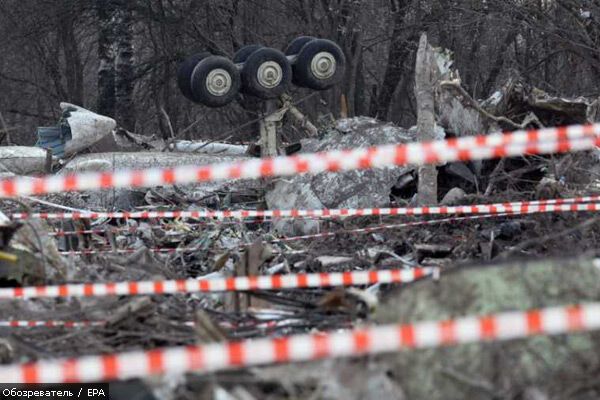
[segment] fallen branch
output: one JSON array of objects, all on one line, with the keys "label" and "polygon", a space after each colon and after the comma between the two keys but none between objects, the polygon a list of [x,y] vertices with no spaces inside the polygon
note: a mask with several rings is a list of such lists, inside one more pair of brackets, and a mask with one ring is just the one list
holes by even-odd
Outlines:
[{"label": "fallen branch", "polygon": [[545,127],[533,113],[528,114],[521,124],[517,123],[503,116],[494,116],[481,107],[477,101],[471,97],[461,85],[459,80],[446,80],[439,83],[440,87],[449,88],[458,92],[469,104],[473,108],[485,117],[498,123],[504,123],[515,129],[523,129],[533,122],[539,128]]}]

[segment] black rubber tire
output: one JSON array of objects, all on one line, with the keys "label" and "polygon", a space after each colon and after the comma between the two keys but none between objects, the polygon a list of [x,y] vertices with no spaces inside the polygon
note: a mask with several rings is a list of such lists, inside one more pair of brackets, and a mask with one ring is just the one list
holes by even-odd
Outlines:
[{"label": "black rubber tire", "polygon": [[[344,77],[346,61],[342,49],[335,43],[329,40],[323,39],[316,39],[305,44],[300,51],[297,59],[293,66],[294,81],[296,85],[316,90],[325,90],[342,81]],[[315,76],[311,70],[311,63],[314,56],[321,52],[327,52],[334,56],[336,63],[336,69],[333,75],[327,78],[322,79]]]},{"label": "black rubber tire", "polygon": [[204,52],[195,54],[187,58],[179,65],[177,73],[177,83],[180,90],[185,97],[190,100],[194,102],[194,99],[191,87],[191,79],[194,69],[199,62],[203,59],[211,55],[209,52]]},{"label": "black rubber tire", "polygon": [[[248,57],[254,52],[264,47],[264,46],[256,44],[252,45],[247,45],[242,47],[234,54],[233,59],[234,64],[238,64],[245,63]],[[249,94],[245,89],[245,87],[242,80],[242,85],[240,89],[240,93]]]},{"label": "black rubber tire", "polygon": [[[205,58],[196,65],[192,74],[191,83],[191,87],[194,101],[205,105],[209,107],[221,107],[226,105],[235,99],[239,91],[241,84],[240,74],[238,70],[231,60],[221,56],[215,56],[214,55]],[[206,85],[206,80],[210,72],[216,69],[223,69],[227,71],[231,78],[231,85],[229,91],[222,95],[216,95],[210,92]]]},{"label": "black rubber tire", "polygon": [[[300,51],[305,44],[317,38],[310,36],[299,36],[290,42],[284,52],[286,56],[297,56]],[[292,82],[298,86],[302,86],[297,82],[295,74],[292,74]],[[295,60],[293,64],[291,65],[295,64]]]},{"label": "black rubber tire", "polygon": [[257,50],[264,47],[261,45],[255,44],[253,45],[247,45],[242,47],[238,50],[236,52],[233,57],[233,63],[236,64],[244,63],[251,54]]},{"label": "black rubber tire", "polygon": [[284,54],[287,56],[293,55],[297,55],[305,44],[317,38],[310,36],[300,36],[291,41],[285,50]]},{"label": "black rubber tire", "polygon": [[[253,52],[247,59],[241,72],[242,84],[242,89],[244,93],[263,99],[270,99],[278,97],[286,91],[291,80],[292,74],[292,69],[290,64],[285,55],[279,50],[271,48],[261,48]],[[268,61],[272,61],[277,63],[281,68],[282,74],[282,78],[278,85],[272,88],[266,87],[260,84],[257,76],[260,65]]]}]

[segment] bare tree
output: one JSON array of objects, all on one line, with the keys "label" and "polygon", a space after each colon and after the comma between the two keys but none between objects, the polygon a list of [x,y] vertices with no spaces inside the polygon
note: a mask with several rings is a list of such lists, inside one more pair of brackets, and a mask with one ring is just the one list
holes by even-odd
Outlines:
[{"label": "bare tree", "polygon": [[115,34],[113,28],[113,19],[115,18],[114,7],[111,1],[100,0],[96,0],[96,8],[98,23],[98,91],[96,103],[97,112],[103,115],[114,117],[116,104],[115,93],[115,50],[114,46]]},{"label": "bare tree", "polygon": [[[178,63],[188,55],[207,50],[230,56],[243,45],[256,43],[282,49],[294,38],[301,35],[329,38],[340,43],[347,57],[347,74],[343,84],[304,101],[301,108],[315,121],[322,114],[339,115],[341,93],[348,99],[348,115],[368,114],[409,127],[418,121],[414,87],[415,57],[420,32],[426,32],[430,43],[453,50],[456,69],[461,71],[462,85],[474,99],[487,97],[509,78],[513,76],[555,95],[600,95],[600,3],[592,0],[512,0],[500,1],[460,0],[266,0],[259,3],[247,0],[5,0],[0,2],[0,91],[0,110],[9,126],[18,126],[11,136],[17,143],[32,144],[35,127],[54,122],[58,116],[58,102],[67,100],[94,108],[98,112],[116,117],[127,128],[168,137],[170,131],[162,110],[168,115],[174,132],[182,131],[195,121],[202,121],[184,134],[189,138],[213,138],[256,117],[258,109],[253,99],[215,110],[193,104],[180,94],[174,80]],[[237,131],[233,139],[248,139],[257,137],[257,128]],[[292,95],[298,99],[310,94],[306,90],[291,87]],[[285,132],[290,135],[302,135],[290,128]]]},{"label": "bare tree", "polygon": [[133,95],[135,82],[134,71],[133,23],[132,9],[127,0],[119,0],[116,5],[113,21],[114,21],[114,30],[116,50],[115,65],[115,92],[116,106],[115,115],[120,125],[126,129],[134,131],[136,118],[135,111],[135,107]]},{"label": "bare tree", "polygon": [[378,90],[377,97],[371,99],[371,115],[386,120],[393,95],[401,79],[404,75],[403,68],[405,60],[411,52],[410,46],[406,42],[412,40],[412,37],[406,37],[403,33],[406,21],[408,19],[410,11],[410,0],[398,0],[393,3],[393,31],[391,37],[391,42],[389,46],[387,62],[382,83]]}]

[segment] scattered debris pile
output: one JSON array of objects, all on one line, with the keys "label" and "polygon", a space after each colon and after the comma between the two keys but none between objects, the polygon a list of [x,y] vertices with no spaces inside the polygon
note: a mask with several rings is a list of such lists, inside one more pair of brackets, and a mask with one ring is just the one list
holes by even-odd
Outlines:
[{"label": "scattered debris pile", "polygon": [[[600,220],[587,213],[502,215],[437,220],[431,216],[366,216],[320,219],[250,218],[244,220],[221,218],[182,218],[26,219],[3,227],[0,257],[0,287],[48,284],[206,278],[312,272],[357,271],[424,266],[440,267],[440,276],[401,286],[382,284],[343,289],[299,289],[242,293],[191,294],[0,301],[0,320],[51,320],[96,322],[84,327],[0,328],[0,363],[176,345],[346,329],[370,322],[414,321],[598,299],[597,270],[587,261],[600,245]],[[321,362],[318,369],[311,365],[275,366],[208,375],[191,375],[130,382],[116,386],[111,394],[119,399],[132,389],[148,392],[148,398],[276,399],[281,398],[365,399],[444,398],[592,398],[598,394],[597,333],[563,338],[536,338],[517,343],[468,345],[446,350],[428,350],[365,359]],[[357,208],[414,205],[417,175],[410,167],[401,167],[340,173],[326,173],[260,182],[238,180],[223,183],[84,193],[72,193],[4,201],[2,212],[116,211]],[[483,204],[507,201],[565,198],[598,193],[598,152],[589,152],[547,157],[518,157],[480,163],[455,163],[439,166],[439,199],[444,204]],[[528,105],[517,114],[535,113],[535,123],[582,122],[591,117],[596,102],[547,98],[534,90],[524,97],[523,87],[513,82],[480,106],[484,121],[493,106],[497,110],[515,110],[517,102]],[[337,121],[334,127],[301,143],[302,153],[414,141],[416,132],[362,117]],[[245,154],[205,154],[160,152],[146,141],[149,151],[137,153],[84,154],[60,166],[60,173],[211,163],[249,156]],[[523,258],[555,257],[588,254],[587,258],[490,267],[473,266]],[[451,119],[441,120],[437,130],[439,138],[454,136],[457,131]],[[565,392],[558,382],[565,377],[583,382],[576,392]],[[33,173],[43,164],[30,168],[2,163],[15,174]],[[493,118],[480,126],[485,130],[507,123]],[[456,101],[448,104],[465,106],[460,90]]]},{"label": "scattered debris pile", "polygon": [[[272,189],[267,192],[265,197],[267,208],[272,209],[308,209],[381,207],[390,204],[390,192],[399,182],[405,183],[404,177],[410,174],[413,168],[399,167],[352,171],[337,173],[328,172],[312,175],[303,175],[274,180]],[[341,120],[320,139],[306,139],[302,141],[302,152],[311,153],[397,143],[407,143],[415,140],[415,135],[408,132],[389,123],[385,124],[371,118],[360,117],[358,118]],[[284,234],[300,233],[305,234],[317,232],[318,227],[316,223],[308,221],[275,221],[275,229]]]}]

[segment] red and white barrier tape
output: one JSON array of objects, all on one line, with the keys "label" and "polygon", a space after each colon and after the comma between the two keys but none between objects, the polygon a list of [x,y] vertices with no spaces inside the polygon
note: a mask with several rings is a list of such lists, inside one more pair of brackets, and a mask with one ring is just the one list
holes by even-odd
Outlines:
[{"label": "red and white barrier tape", "polygon": [[[119,254],[133,254],[143,248],[129,248],[121,249],[102,248],[100,249],[90,249],[67,251],[60,251],[59,254],[67,256],[98,255]],[[179,248],[144,248],[143,249],[156,254],[182,254],[195,252],[206,251],[206,247],[183,247]],[[286,255],[299,254],[305,254],[306,250],[288,250],[284,250]],[[274,254],[280,254],[283,252],[275,249],[271,252]],[[238,247],[241,248],[248,246],[248,244],[243,244]],[[262,242],[266,244],[267,242]]]},{"label": "red and white barrier tape", "polygon": [[[378,225],[364,228],[348,229],[341,229],[335,231],[272,239],[264,241],[265,244],[270,243],[284,243],[311,239],[333,237],[344,234],[365,234],[386,230],[427,225],[433,225],[441,223],[502,217],[547,212],[564,212],[587,211],[600,211],[600,203],[594,203],[590,204],[577,204],[554,206],[543,206],[539,208],[530,208],[526,210],[499,213],[445,218],[422,221],[417,221],[395,224]],[[60,254],[73,256],[107,254],[113,253],[118,254],[132,254],[140,249],[126,248],[128,249],[87,249],[74,251],[61,251]],[[205,250],[203,247],[184,247],[180,248],[149,248],[148,251],[160,254],[167,254],[186,253]]]},{"label": "red and white barrier tape", "polygon": [[137,231],[140,227],[103,227],[105,228],[87,229],[75,230],[73,231],[57,230],[48,233],[48,236],[61,237],[79,235],[89,235],[93,234],[97,235],[101,235],[109,232],[113,234],[124,233],[133,233]]},{"label": "red and white barrier tape", "polygon": [[[465,214],[527,214],[540,213],[587,212],[600,211],[600,203],[590,204],[579,204],[579,202],[600,200],[599,196],[568,199],[559,199],[525,202],[503,203],[463,206],[420,207],[406,208],[388,208],[309,210],[278,210],[264,211],[264,213],[271,213],[275,215],[262,215],[257,217],[308,218],[327,218],[361,216],[402,216]],[[115,227],[111,226],[91,229],[84,229],[69,231],[59,229],[48,233],[49,236],[60,237],[91,234],[100,235],[110,232],[114,234],[123,233],[134,233],[139,230],[141,226],[133,226]],[[185,222],[185,226],[202,226],[205,224]],[[155,224],[150,227],[158,227],[163,225]],[[232,218],[238,218],[235,214]]]},{"label": "red and white barrier tape", "polygon": [[392,224],[378,225],[370,227],[362,228],[341,230],[298,236],[269,240],[268,243],[275,243],[296,241],[319,238],[332,237],[344,234],[356,234],[371,233],[385,230],[427,225],[433,225],[443,223],[469,220],[490,218],[507,216],[512,214],[505,213],[503,214],[494,214],[454,217],[422,221],[418,221],[396,224]]},{"label": "red and white barrier tape", "polygon": [[[92,229],[81,229],[69,231],[59,229],[48,233],[49,236],[61,237],[77,235],[93,234],[100,235],[107,233],[117,234],[122,233],[134,233],[144,228],[142,226],[105,226]],[[193,227],[206,226],[206,223],[193,223],[185,222],[183,225],[188,228]],[[168,229],[168,224],[151,224],[145,227],[158,228]]]},{"label": "red and white barrier tape", "polygon": [[149,187],[174,184],[186,184],[231,179],[288,176],[306,173],[335,172],[395,166],[433,164],[456,161],[478,160],[521,155],[559,153],[591,149],[600,144],[600,124],[581,126],[574,126],[456,138],[429,142],[382,146],[308,154],[222,163],[204,166],[185,166],[164,169],[126,170],[113,172],[87,173],[68,175],[56,175],[35,179],[20,177],[0,181],[0,197],[13,197],[73,191],[106,189],[130,187]]},{"label": "red and white barrier tape", "polygon": [[513,208],[510,212],[508,208],[503,208],[491,209],[497,213],[446,218],[411,222],[396,224],[391,224],[379,225],[370,227],[319,233],[271,240],[268,243],[274,243],[296,241],[317,238],[331,237],[346,233],[351,234],[371,233],[384,230],[426,225],[433,225],[441,223],[469,220],[484,219],[489,218],[511,216],[550,212],[567,212],[600,211],[600,203],[593,203],[589,204],[579,204],[533,207],[518,210]]},{"label": "red and white barrier tape", "polygon": [[[91,321],[75,321],[53,320],[0,320],[0,328],[69,328],[76,329],[94,327],[103,327],[109,323],[105,320]],[[275,328],[289,324],[288,319],[282,319],[278,320],[270,320],[262,322],[258,321],[253,321],[249,323],[234,323],[226,321],[218,321],[219,326],[230,329],[245,328],[249,327],[254,328],[266,329]],[[195,321],[185,321],[183,322],[176,323],[183,326],[193,327],[197,325]],[[299,321],[291,318],[292,321]]]},{"label": "red and white barrier tape", "polygon": [[[478,219],[490,218],[517,215],[513,213],[505,213],[503,214],[473,215],[474,216],[453,217],[423,221],[417,221],[405,223],[380,225],[364,228],[340,230],[297,236],[271,239],[262,242],[266,244],[271,243],[282,243],[319,238],[332,237],[344,234],[359,234],[376,232],[384,230],[426,225],[433,225],[441,223]],[[119,254],[132,254],[139,250],[138,248],[128,248],[124,249],[91,249],[64,251],[58,252],[63,255],[77,256],[86,255]],[[176,248],[148,248],[147,250],[153,253],[162,254],[170,254],[187,253],[206,250],[204,247],[178,247]]]},{"label": "red and white barrier tape", "polygon": [[18,383],[61,382],[87,382],[121,380],[165,374],[180,374],[188,372],[205,372],[278,363],[284,363],[390,352],[406,349],[439,347],[467,343],[490,341],[502,341],[545,334],[552,335],[574,332],[596,330],[600,328],[600,303],[589,303],[580,305],[548,308],[523,312],[510,312],[437,321],[430,321],[401,325],[372,326],[340,332],[294,335],[272,339],[268,338],[181,347],[162,348],[146,351],[134,351],[96,356],[40,361],[23,364],[0,366],[0,382]]},{"label": "red and white barrier tape", "polygon": [[[123,233],[134,233],[142,229],[153,228],[168,229],[173,223],[164,223],[160,222],[150,224],[134,226],[118,226],[106,225],[91,229],[79,229],[70,231],[58,229],[48,233],[48,236],[57,237],[62,237],[80,235],[92,235],[90,234],[100,235],[108,233],[116,234]],[[239,225],[240,223],[247,224],[257,223],[254,221],[247,220],[239,221],[234,221],[231,220],[227,221],[218,221],[219,226],[226,225]],[[187,228],[202,227],[206,227],[208,222],[182,222],[181,225]]]},{"label": "red and white barrier tape", "polygon": [[438,270],[430,266],[421,268],[319,273],[268,275],[232,277],[228,278],[148,281],[127,281],[123,282],[68,284],[61,285],[0,288],[0,299],[34,298],[85,297],[149,295],[155,295],[183,293],[241,291],[277,290],[367,285],[379,283],[408,283],[433,274]]},{"label": "red and white barrier tape", "polygon": [[45,327],[48,328],[82,328],[103,326],[106,325],[106,321],[79,321],[45,320],[0,320],[0,327],[23,328]]},{"label": "red and white barrier tape", "polygon": [[[143,248],[126,248],[124,249],[89,249],[66,251],[60,251],[59,254],[69,256],[93,255],[108,254],[133,254]],[[147,248],[146,250],[152,253],[159,254],[175,254],[188,253],[206,250],[206,248],[201,246],[194,247],[188,247],[166,248]]]},{"label": "red and white barrier tape", "polygon": [[222,219],[229,218],[241,219],[252,218],[328,218],[357,216],[416,215],[432,215],[494,213],[523,212],[547,212],[596,211],[582,209],[582,207],[565,207],[569,204],[595,202],[600,201],[600,196],[588,196],[572,198],[499,203],[472,205],[450,206],[414,207],[386,208],[338,209],[323,209],[305,210],[301,209],[279,210],[185,211],[181,210],[173,211],[114,212],[74,213],[16,213],[11,215],[12,219],[20,220],[36,218],[55,220],[99,219],[104,218],[127,219],[182,218],[193,218],[197,219],[212,218]]}]

